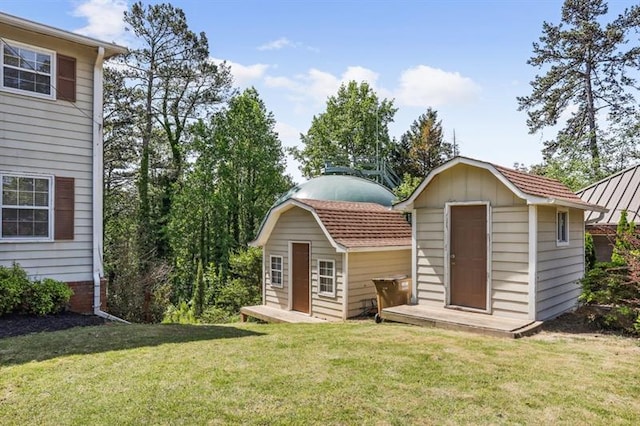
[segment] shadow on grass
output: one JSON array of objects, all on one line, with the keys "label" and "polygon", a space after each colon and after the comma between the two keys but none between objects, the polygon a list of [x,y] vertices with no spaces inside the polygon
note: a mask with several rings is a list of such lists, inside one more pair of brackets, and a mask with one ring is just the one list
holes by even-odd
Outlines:
[{"label": "shadow on grass", "polygon": [[81,327],[55,332],[39,333],[15,337],[0,339],[0,366],[21,364],[33,361],[41,361],[63,356],[92,354],[105,352],[189,342],[257,336],[264,334],[231,326],[207,325],[187,325],[173,324],[145,325],[135,324],[129,325],[109,323],[101,326],[87,327]]}]

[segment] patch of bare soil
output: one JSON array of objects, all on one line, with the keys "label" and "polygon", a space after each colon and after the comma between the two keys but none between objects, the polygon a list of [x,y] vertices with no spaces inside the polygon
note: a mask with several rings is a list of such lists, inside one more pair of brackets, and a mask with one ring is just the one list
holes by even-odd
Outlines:
[{"label": "patch of bare soil", "polygon": [[99,325],[105,324],[106,320],[97,316],[91,315],[83,315],[69,312],[65,312],[55,315],[47,315],[43,316],[11,314],[0,317],[0,338],[8,337],[40,332],[62,330],[75,327]]},{"label": "patch of bare soil", "polygon": [[543,332],[538,335],[541,337],[547,336],[568,335],[574,335],[582,337],[593,337],[595,338],[605,336],[633,337],[621,331],[612,330],[603,328],[598,322],[593,320],[595,307],[589,306],[583,306],[574,311],[566,313],[552,320],[545,321],[542,328]]}]

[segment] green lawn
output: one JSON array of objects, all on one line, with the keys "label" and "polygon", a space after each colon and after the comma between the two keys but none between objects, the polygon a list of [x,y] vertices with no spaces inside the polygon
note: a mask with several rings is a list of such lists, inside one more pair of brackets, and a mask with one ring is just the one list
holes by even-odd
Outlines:
[{"label": "green lawn", "polygon": [[0,339],[0,424],[15,424],[271,424],[640,424],[640,346],[637,340],[619,338],[542,334],[531,338],[508,340],[450,331],[388,323],[352,322],[344,324],[240,324],[231,326],[111,325]]}]

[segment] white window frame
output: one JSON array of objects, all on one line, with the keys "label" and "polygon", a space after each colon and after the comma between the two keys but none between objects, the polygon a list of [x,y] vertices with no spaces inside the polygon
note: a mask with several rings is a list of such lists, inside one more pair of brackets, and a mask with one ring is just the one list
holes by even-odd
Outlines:
[{"label": "white window frame", "polygon": [[[4,41],[0,41],[0,90],[12,93],[35,97],[43,99],[56,100],[56,92],[55,85],[57,73],[56,72],[56,66],[57,60],[55,51],[27,44],[5,39]],[[48,55],[51,57],[50,74],[49,72],[50,82],[50,94],[34,92],[27,90],[8,87],[4,87],[4,70],[5,66],[4,61],[4,48],[5,44],[15,47],[31,50],[37,53]],[[16,68],[10,65],[6,66],[16,69],[22,69],[20,68]],[[38,71],[32,70],[34,73],[38,74]]]},{"label": "white window frame", "polygon": [[[322,296],[335,297],[336,291],[336,264],[335,260],[331,259],[318,259],[317,262],[318,286],[318,294]],[[332,283],[332,291],[329,292],[321,290],[321,282],[322,278],[330,279]],[[332,270],[332,275],[321,275],[321,263],[323,262],[330,263]]]},{"label": "white window frame", "polygon": [[[283,256],[277,255],[270,255],[269,260],[269,282],[270,286],[279,288],[283,288],[284,282],[284,267]],[[280,263],[280,268],[281,269],[277,270],[273,268],[273,259],[279,259]],[[274,271],[279,272],[280,274],[280,283],[274,283]]]},{"label": "white window frame", "polygon": [[[53,241],[54,219],[54,196],[55,190],[54,177],[50,175],[27,174],[14,172],[0,172],[0,241],[7,242],[44,242]],[[48,207],[38,206],[24,206],[22,207],[38,209],[48,210],[48,237],[37,237],[33,236],[23,237],[17,236],[5,237],[2,233],[2,208],[20,208],[20,206],[15,206],[11,205],[5,206],[3,198],[3,180],[5,176],[23,178],[43,179],[48,181]]]},{"label": "white window frame", "polygon": [[[556,213],[555,227],[556,239],[556,246],[559,247],[568,246],[570,243],[570,226],[569,213],[568,209],[564,208],[557,208]],[[565,239],[561,239],[559,224],[560,226],[559,219],[561,214],[565,214]]]}]

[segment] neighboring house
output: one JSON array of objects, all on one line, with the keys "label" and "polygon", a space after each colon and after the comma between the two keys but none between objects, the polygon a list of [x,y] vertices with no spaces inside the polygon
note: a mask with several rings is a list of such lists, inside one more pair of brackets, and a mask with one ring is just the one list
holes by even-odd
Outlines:
[{"label": "neighboring house", "polygon": [[[328,320],[342,320],[359,315],[371,308],[376,295],[372,278],[386,276],[409,275],[411,266],[411,228],[404,215],[389,208],[394,194],[373,182],[349,176],[321,176],[293,189],[288,196],[299,195],[330,199],[284,198],[269,211],[252,245],[263,247],[263,306],[286,311],[293,311]],[[349,200],[354,198],[358,200],[372,199],[389,205]]]},{"label": "neighboring house", "polygon": [[8,15],[0,13],[0,176],[2,191],[0,197],[0,265],[9,266],[15,262],[19,263],[32,278],[51,278],[67,282],[74,292],[70,307],[75,311],[101,314],[102,266],[102,175],[103,171],[102,132],[103,61],[111,56],[124,53],[125,48]]},{"label": "neighboring house", "polygon": [[612,244],[615,240],[616,228],[623,210],[627,210],[627,220],[640,226],[640,163],[627,169],[616,173],[577,192],[578,196],[585,202],[598,204],[604,206],[609,210],[606,214],[602,213],[588,212],[585,216],[587,232],[592,233],[597,261],[610,261],[613,248]]},{"label": "neighboring house", "polygon": [[584,274],[584,211],[607,211],[600,206],[583,201],[564,185],[557,181],[520,172],[469,158],[456,157],[430,173],[409,198],[393,207],[412,214],[413,247],[412,260],[413,303],[436,308],[448,307],[488,314],[498,317],[532,320],[550,319],[574,307],[580,292],[579,280]]}]

